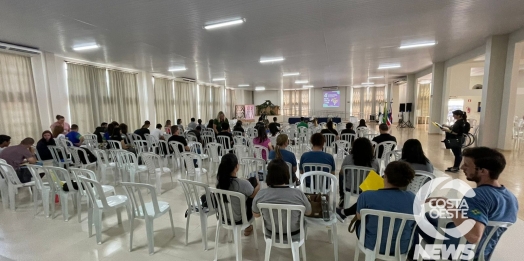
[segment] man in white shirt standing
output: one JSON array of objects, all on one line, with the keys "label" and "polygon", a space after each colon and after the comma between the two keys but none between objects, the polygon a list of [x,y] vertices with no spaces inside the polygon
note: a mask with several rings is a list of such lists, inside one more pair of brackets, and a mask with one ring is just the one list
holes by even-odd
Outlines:
[{"label": "man in white shirt standing", "polygon": [[157,124],[155,129],[151,131],[150,135],[153,136],[159,140],[163,140],[164,138],[162,134],[162,126],[161,124]]}]

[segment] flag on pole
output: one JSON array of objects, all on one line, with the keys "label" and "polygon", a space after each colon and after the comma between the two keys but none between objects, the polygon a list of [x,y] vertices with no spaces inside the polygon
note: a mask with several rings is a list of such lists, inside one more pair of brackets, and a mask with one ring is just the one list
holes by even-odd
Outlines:
[{"label": "flag on pole", "polygon": [[393,120],[392,119],[392,106],[390,101],[389,103],[389,108],[387,121],[387,125],[389,126],[391,125]]},{"label": "flag on pole", "polygon": [[384,106],[384,110],[383,115],[381,121],[381,123],[387,123],[388,119],[387,121],[388,114],[387,109],[387,104],[385,101]]}]

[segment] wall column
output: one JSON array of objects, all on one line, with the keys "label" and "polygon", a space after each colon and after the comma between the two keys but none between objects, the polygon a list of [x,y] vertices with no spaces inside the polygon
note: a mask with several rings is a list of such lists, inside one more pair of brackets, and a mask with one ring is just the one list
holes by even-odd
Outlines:
[{"label": "wall column", "polygon": [[491,36],[487,41],[486,48],[483,87],[482,92],[481,111],[479,128],[478,145],[480,146],[497,147],[500,127],[502,100],[504,89],[504,81],[509,38],[509,35],[498,35],[496,36]]},{"label": "wall column", "polygon": [[[413,125],[416,125],[415,118],[415,111],[416,105],[415,100],[416,102],[415,94],[416,82],[417,80],[415,74],[410,74],[408,75],[407,75],[406,96],[406,103],[410,103],[412,103],[412,107],[410,112],[409,115],[409,119]],[[407,108],[407,104],[406,104],[406,108]]]},{"label": "wall column", "polygon": [[[430,122],[436,122],[441,123],[443,122],[442,113],[443,99],[443,95],[445,75],[445,66],[444,62],[433,63],[432,74],[432,84],[430,100]],[[433,125],[434,124],[429,124],[429,134],[440,134],[441,130]]]}]

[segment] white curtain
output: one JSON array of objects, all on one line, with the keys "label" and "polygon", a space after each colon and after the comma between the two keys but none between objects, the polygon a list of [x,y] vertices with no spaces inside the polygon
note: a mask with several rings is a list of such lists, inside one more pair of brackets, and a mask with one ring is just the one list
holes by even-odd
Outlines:
[{"label": "white curtain", "polygon": [[214,88],[213,87],[205,85],[199,85],[199,90],[200,98],[199,102],[200,112],[200,118],[201,118],[203,122],[207,122],[211,119],[212,119],[217,115],[213,115],[212,109],[211,94],[211,88]]},{"label": "white curtain", "polygon": [[23,139],[30,136],[36,140],[40,139],[41,132],[42,132],[36,97],[31,61],[30,57],[0,53],[0,113],[2,120],[2,124],[0,124],[0,134],[10,135],[12,144],[17,144]]},{"label": "white curtain", "polygon": [[231,89],[226,89],[226,94],[225,99],[226,107],[225,105],[226,111],[224,112],[229,119],[233,119],[231,118],[235,117],[235,107],[237,100],[237,98],[235,90]]},{"label": "white curtain", "polygon": [[290,116],[309,116],[309,90],[292,90],[290,91],[283,91],[283,115]]},{"label": "white curtain", "polygon": [[155,76],[154,81],[155,108],[156,110],[156,123],[164,124],[166,120],[171,120],[172,124],[176,118],[174,118],[175,112],[175,105],[173,84],[173,80],[166,79],[162,78],[156,78]]},{"label": "white curtain", "polygon": [[371,114],[374,115],[378,116],[378,114],[382,112],[383,113],[385,97],[385,87],[375,87],[373,88],[372,89],[372,109]]},{"label": "white curtain", "polygon": [[421,117],[429,116],[429,112],[430,94],[430,84],[420,84],[419,86],[419,90],[417,104],[417,110],[421,110],[418,116]]},{"label": "white curtain", "polygon": [[138,95],[137,76],[135,73],[131,73],[119,71],[108,70],[109,88],[109,92],[111,100],[109,114],[110,112],[110,121],[115,120],[121,123],[126,123],[130,130],[138,129],[141,125],[140,116],[140,108]]},{"label": "white curtain", "polygon": [[362,119],[361,112],[361,93],[363,89],[361,88],[351,88],[353,89],[352,102],[352,116],[354,116],[360,119],[361,117]]},{"label": "white curtain", "polygon": [[99,126],[101,122],[110,120],[109,114],[111,100],[107,88],[106,73],[106,69],[90,66],[67,63],[67,75],[68,91],[71,115],[71,123],[79,125],[79,129],[82,134],[93,130],[95,126]]},{"label": "white curtain", "polygon": [[223,101],[222,103],[223,97],[223,88],[221,87],[211,87],[211,93],[210,98],[211,96],[212,109],[211,114],[213,119],[217,117],[219,111],[225,111],[223,108]]},{"label": "white curtain", "polygon": [[183,124],[186,125],[190,122],[190,118],[197,117],[197,103],[196,94],[197,96],[196,85],[193,83],[181,82],[175,81],[175,114],[177,119],[182,119]]},{"label": "white curtain", "polygon": [[374,89],[370,87],[367,88],[363,89],[364,93],[363,92],[364,96],[363,117],[365,120],[369,120],[369,115],[373,114],[372,113],[373,102],[372,91],[369,89]]}]

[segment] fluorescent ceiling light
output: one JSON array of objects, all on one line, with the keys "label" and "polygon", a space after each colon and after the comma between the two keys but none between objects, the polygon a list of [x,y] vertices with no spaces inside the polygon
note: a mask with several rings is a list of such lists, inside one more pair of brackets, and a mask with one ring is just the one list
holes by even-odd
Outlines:
[{"label": "fluorescent ceiling light", "polygon": [[184,71],[188,69],[185,67],[180,67],[176,68],[172,68],[168,70],[171,72],[182,71]]},{"label": "fluorescent ceiling light", "polygon": [[275,58],[262,59],[261,58],[260,63],[266,63],[277,62],[284,61],[284,58],[282,57],[277,57]]},{"label": "fluorescent ceiling light", "polygon": [[265,87],[263,86],[257,86],[259,87],[255,87],[255,91],[261,91],[265,90]]},{"label": "fluorescent ceiling light", "polygon": [[380,79],[385,77],[383,76],[371,76],[373,77],[368,77],[368,79]]},{"label": "fluorescent ceiling light", "polygon": [[431,80],[423,80],[418,83],[420,84],[430,84],[431,82]]},{"label": "fluorescent ceiling light", "polygon": [[208,29],[206,30],[213,29],[223,27],[240,24],[244,23],[245,19],[236,19],[238,20],[233,20],[225,22],[209,25],[204,26],[204,29]]},{"label": "fluorescent ceiling light", "polygon": [[301,74],[298,72],[291,72],[289,73],[283,73],[283,75],[284,77],[289,76],[297,76]]},{"label": "fluorescent ceiling light", "polygon": [[239,84],[238,87],[248,87],[251,85],[247,84]]},{"label": "fluorescent ceiling light", "polygon": [[380,70],[381,69],[388,69],[399,68],[402,66],[399,64],[383,64],[385,65],[381,65],[377,68]]},{"label": "fluorescent ceiling light", "polygon": [[73,50],[78,51],[94,49],[96,49],[100,47],[98,44],[90,44],[88,45],[75,46],[74,45]]},{"label": "fluorescent ceiling light", "polygon": [[373,82],[364,82],[360,84],[364,85],[371,85],[375,83]]},{"label": "fluorescent ceiling light", "polygon": [[406,45],[402,45],[401,44],[400,49],[405,49],[414,48],[423,47],[432,46],[436,44],[436,42],[428,42],[424,43],[412,44]]},{"label": "fluorescent ceiling light", "polygon": [[303,88],[312,88],[315,86],[311,85],[303,85]]},{"label": "fluorescent ceiling light", "polygon": [[225,78],[213,78],[212,81],[225,81]]},{"label": "fluorescent ceiling light", "polygon": [[305,84],[309,82],[308,80],[298,80],[294,82],[297,84]]}]

